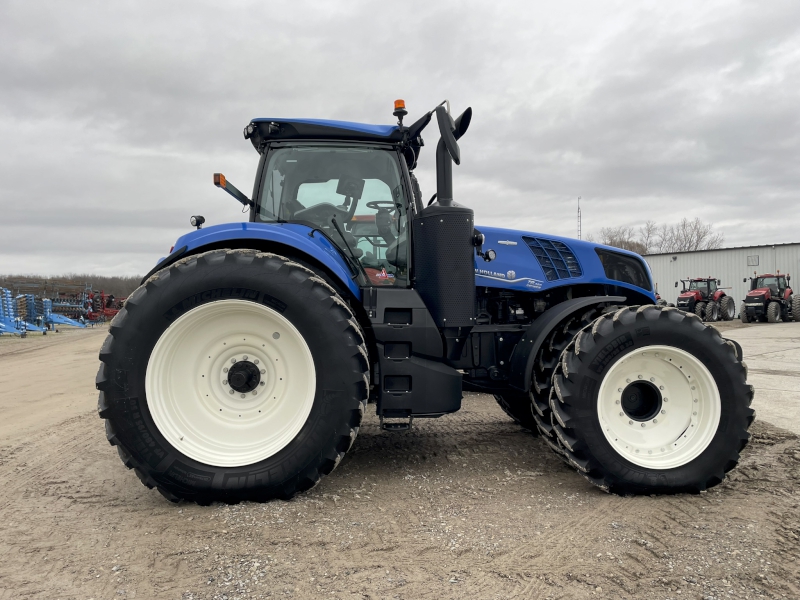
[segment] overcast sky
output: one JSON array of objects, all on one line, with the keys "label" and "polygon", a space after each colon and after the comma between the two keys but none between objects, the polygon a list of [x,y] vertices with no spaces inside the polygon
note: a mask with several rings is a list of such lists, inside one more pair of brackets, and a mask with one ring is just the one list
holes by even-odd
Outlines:
[{"label": "overcast sky", "polygon": [[[189,215],[204,214],[208,224],[246,220],[235,201],[212,185],[212,172],[221,171],[243,191],[251,191],[258,155],[240,133],[252,117],[310,117],[392,124],[393,100],[404,97],[412,120],[448,97],[456,113],[473,106],[472,127],[461,141],[462,165],[454,169],[456,201],[475,208],[477,223],[575,236],[577,196],[582,196],[584,235],[610,225],[672,222],[697,216],[725,234],[725,245],[800,241],[800,1],[538,2],[351,1],[163,2],[0,0],[0,273],[57,273],[144,274],[188,228]],[[435,191],[434,162],[435,130],[428,128],[419,174],[426,197]]]}]

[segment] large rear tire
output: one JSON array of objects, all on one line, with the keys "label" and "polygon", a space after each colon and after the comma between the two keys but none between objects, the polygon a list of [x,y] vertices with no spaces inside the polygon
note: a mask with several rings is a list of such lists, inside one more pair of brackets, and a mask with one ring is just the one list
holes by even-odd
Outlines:
[{"label": "large rear tire", "polygon": [[154,275],[131,295],[113,322],[99,357],[102,362],[97,379],[100,416],[106,420],[107,438],[147,487],[156,487],[168,500],[189,500],[201,503],[288,498],[313,486],[339,463],[357,435],[368,392],[368,362],[363,334],[347,304],[330,285],[308,268],[281,256],[247,250],[217,250],[186,258]]},{"label": "large rear tire", "polygon": [[767,310],[767,321],[770,323],[777,323],[781,321],[781,306],[779,302],[773,301],[769,303]]},{"label": "large rear tire", "polygon": [[793,318],[796,322],[800,322],[800,295],[796,296],[793,296],[792,301],[792,308]]},{"label": "large rear tire", "polygon": [[699,492],[718,484],[738,462],[739,454],[749,439],[748,429],[756,413],[750,408],[754,390],[746,382],[746,368],[737,356],[735,346],[726,342],[714,328],[704,326],[695,316],[678,310],[644,306],[625,308],[600,318],[590,327],[583,329],[566,349],[554,375],[551,402],[554,429],[563,452],[570,463],[596,485],[608,491],[621,494]]}]

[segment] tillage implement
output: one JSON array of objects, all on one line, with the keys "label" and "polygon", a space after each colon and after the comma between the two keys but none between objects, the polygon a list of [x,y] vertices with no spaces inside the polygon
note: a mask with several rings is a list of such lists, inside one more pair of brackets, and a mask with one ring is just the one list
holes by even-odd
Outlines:
[{"label": "tillage implement", "polygon": [[[440,417],[460,409],[463,390],[492,394],[509,417],[541,439],[592,484],[619,495],[699,492],[719,483],[736,464],[754,417],[741,349],[691,312],[656,305],[651,273],[643,258],[626,250],[540,233],[475,225],[473,210],[454,202],[452,171],[461,159],[458,141],[470,127],[471,108],[453,119],[447,101],[407,126],[405,106],[395,102],[396,126],[306,119],[254,118],[243,131],[260,158],[250,198],[218,173],[213,181],[249,210],[249,221],[203,227],[203,216],[190,219],[196,229],[178,239],[169,255],[160,260],[116,316],[100,353],[99,410],[110,442],[143,483],[175,501],[182,499],[203,503],[288,498],[311,487],[337,466],[356,439],[365,409],[375,409],[385,431],[404,431],[417,419]],[[423,145],[422,132],[432,119],[438,126],[436,194],[425,202],[414,172]]]}]

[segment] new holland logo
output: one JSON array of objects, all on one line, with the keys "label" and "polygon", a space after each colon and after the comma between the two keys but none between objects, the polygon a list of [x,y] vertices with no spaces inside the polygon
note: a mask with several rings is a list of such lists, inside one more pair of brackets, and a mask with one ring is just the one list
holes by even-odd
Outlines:
[{"label": "new holland logo", "polygon": [[516,278],[516,274],[515,271],[511,270],[509,270],[506,275],[509,280],[512,280]]}]

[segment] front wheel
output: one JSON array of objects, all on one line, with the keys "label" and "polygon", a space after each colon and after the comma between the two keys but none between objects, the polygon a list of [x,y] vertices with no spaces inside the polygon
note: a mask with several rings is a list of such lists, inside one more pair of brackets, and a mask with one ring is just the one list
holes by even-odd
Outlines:
[{"label": "front wheel", "polygon": [[704,320],[708,322],[716,322],[719,318],[719,304],[713,301],[709,301],[706,306],[704,316]]},{"label": "front wheel", "polygon": [[131,295],[115,319],[100,354],[101,365],[97,380],[100,416],[106,420],[106,434],[124,461],[148,487],[155,487],[170,500],[190,499],[204,505],[215,500],[230,502],[287,498],[314,485],[337,465],[356,436],[366,402],[368,363],[363,334],[346,303],[331,286],[308,268],[277,255],[245,250],[219,250],[192,256],[161,271]]},{"label": "front wheel", "polygon": [[746,309],[746,305],[743,301],[740,306],[740,318],[741,322],[746,324],[750,322],[750,318],[748,316]]},{"label": "front wheel", "polygon": [[777,323],[781,321],[781,306],[779,302],[774,301],[769,303],[767,310],[767,321],[770,323]]},{"label": "front wheel", "polygon": [[736,309],[735,302],[733,298],[729,296],[723,296],[720,300],[720,318],[725,321],[729,321],[733,320],[736,315]]},{"label": "front wheel", "polygon": [[554,429],[568,461],[592,482],[605,490],[621,494],[699,492],[719,483],[739,459],[739,453],[747,443],[754,412],[750,407],[754,391],[746,382],[746,371],[733,345],[726,342],[715,329],[702,324],[695,316],[678,310],[645,306],[625,308],[600,319],[577,335],[573,343],[565,351],[554,375],[554,393],[551,397]]}]

